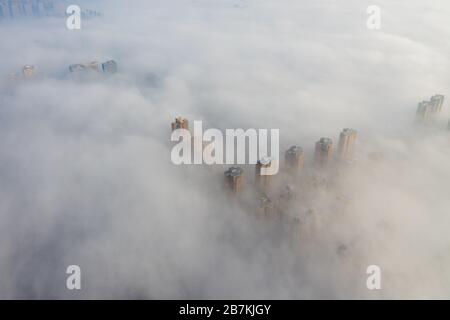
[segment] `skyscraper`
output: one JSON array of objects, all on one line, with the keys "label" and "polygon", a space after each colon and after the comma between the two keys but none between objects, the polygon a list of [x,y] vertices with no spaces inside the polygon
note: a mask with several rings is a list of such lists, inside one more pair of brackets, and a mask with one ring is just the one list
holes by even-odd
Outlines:
[{"label": "skyscraper", "polygon": [[301,147],[297,146],[292,146],[286,151],[285,156],[285,160],[286,166],[289,171],[294,174],[301,172],[304,166],[304,155],[303,150]]},{"label": "skyscraper", "polygon": [[431,103],[427,101],[423,101],[419,103],[416,114],[417,116],[417,120],[420,121],[425,122],[429,120],[432,116],[433,115]]},{"label": "skyscraper", "polygon": [[266,217],[264,218],[270,217],[274,217],[275,210],[274,205],[271,199],[265,194],[263,194],[263,195],[259,197],[258,202],[257,212],[259,217]]},{"label": "skyscraper", "polygon": [[443,104],[444,100],[444,96],[442,95],[433,95],[429,101],[423,101],[419,103],[416,114],[416,121],[422,122],[425,123],[430,121],[434,116],[442,111]]},{"label": "skyscraper", "polygon": [[332,158],[333,144],[332,139],[328,138],[321,138],[317,143],[316,141],[315,150],[314,161],[316,166],[325,166],[330,162]]},{"label": "skyscraper", "polygon": [[272,159],[269,157],[263,157],[257,162],[256,166],[255,175],[255,181],[258,188],[262,188],[263,190],[267,189],[270,185],[271,177],[273,176],[265,174],[265,170],[267,170],[271,167]]},{"label": "skyscraper", "polygon": [[352,160],[354,152],[356,140],[357,138],[357,131],[353,129],[347,128],[345,128],[340,134],[339,142],[338,147],[338,154],[342,159],[351,160]]},{"label": "skyscraper", "polygon": [[35,75],[35,70],[34,66],[30,65],[25,65],[22,70],[22,71],[24,78],[28,80],[29,79],[33,78]]},{"label": "skyscraper", "polygon": [[177,129],[184,129],[189,130],[189,123],[187,119],[181,117],[177,117],[173,123],[171,125],[172,131],[173,131]]},{"label": "skyscraper", "polygon": [[444,100],[444,97],[445,96],[436,94],[437,95],[432,96],[430,101],[432,105],[433,109],[433,111],[437,113],[442,111],[442,108]]},{"label": "skyscraper", "polygon": [[104,73],[116,73],[117,71],[117,63],[113,60],[111,60],[104,63],[102,63],[102,69]]},{"label": "skyscraper", "polygon": [[92,71],[99,72],[99,63],[95,61],[91,62],[82,64],[73,64],[69,66],[70,73],[71,72],[88,71]]},{"label": "skyscraper", "polygon": [[224,173],[225,177],[225,185],[232,191],[236,193],[240,192],[243,186],[243,169],[239,167],[231,167]]}]

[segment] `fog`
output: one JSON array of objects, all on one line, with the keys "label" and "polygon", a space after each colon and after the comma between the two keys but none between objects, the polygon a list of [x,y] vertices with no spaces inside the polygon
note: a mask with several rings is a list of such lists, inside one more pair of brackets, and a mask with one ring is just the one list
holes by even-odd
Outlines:
[{"label": "fog", "polygon": [[[101,299],[310,299],[449,298],[450,268],[450,199],[450,132],[446,128],[450,115],[448,102],[450,83],[449,3],[437,0],[375,1],[382,11],[381,30],[369,30],[366,26],[368,1],[286,0],[220,0],[122,1],[79,1],[79,5],[102,11],[102,17],[82,21],[82,30],[67,30],[64,17],[0,21],[0,231],[0,299]],[[296,193],[281,221],[254,219],[255,196],[252,166],[245,166],[245,193],[235,198],[223,190],[223,173],[227,166],[175,166],[171,160],[170,123],[178,116],[203,121],[205,128],[251,128],[280,129],[280,153],[295,144],[305,149],[305,173],[294,182],[281,167],[276,179],[281,185],[290,180]],[[349,127],[359,131],[355,161],[346,165],[336,163],[324,173],[312,169],[314,143],[321,137],[331,137],[336,146],[341,129]],[[435,94],[445,95],[444,110],[431,126],[414,125],[417,103]],[[69,74],[69,64],[115,59],[120,71],[113,75],[76,76]],[[71,291],[66,289],[66,267],[79,264],[82,272],[82,289]],[[366,268],[374,264],[382,269],[382,290],[368,290]],[[11,80],[9,74],[18,73],[25,64],[35,65],[37,76],[29,81]],[[289,219],[292,214],[301,218],[302,226],[295,229]],[[325,177],[327,183],[316,186],[311,181],[316,174]]]}]

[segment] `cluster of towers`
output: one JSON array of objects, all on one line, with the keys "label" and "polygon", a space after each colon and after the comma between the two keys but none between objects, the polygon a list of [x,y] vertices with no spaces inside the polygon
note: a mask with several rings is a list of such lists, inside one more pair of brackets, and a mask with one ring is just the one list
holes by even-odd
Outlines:
[{"label": "cluster of towers", "polygon": [[[272,217],[277,215],[276,210],[281,208],[293,197],[292,190],[289,185],[285,185],[283,190],[279,193],[275,199],[272,196],[269,191],[271,187],[274,176],[270,175],[263,175],[262,170],[271,166],[271,158],[264,157],[259,160],[255,167],[255,184],[260,196],[258,200],[258,215]],[[284,153],[285,166],[284,170],[289,176],[295,179],[304,170],[305,158],[303,148],[299,146],[292,146]],[[340,160],[349,161],[353,160],[357,135],[357,130],[346,128],[340,134],[337,153]],[[334,158],[333,155],[333,141],[329,138],[321,138],[315,143],[314,162],[314,167],[321,169],[326,168]],[[244,180],[243,176],[244,172],[242,168],[238,167],[230,167],[225,173],[225,184],[228,190],[234,193],[239,193],[243,191]]]},{"label": "cluster of towers", "polygon": [[[271,166],[274,159],[269,157],[262,157],[257,162],[255,166],[255,184],[256,190],[260,196],[258,200],[258,211],[265,216],[272,216],[276,206],[280,206],[279,202],[286,203],[288,199],[292,198],[292,191],[288,185],[277,195],[277,199],[273,199],[270,191],[273,187],[274,176],[270,175],[264,174],[264,170],[268,170]],[[305,159],[303,148],[299,146],[292,146],[285,152],[284,157],[285,171],[288,176],[295,179],[304,169]],[[340,133],[337,151],[337,159],[344,161],[351,161],[354,156],[356,140],[357,140],[357,130],[346,128]],[[334,158],[333,153],[333,141],[329,138],[321,138],[315,143],[314,164],[316,168],[323,169],[330,165]],[[224,171],[224,186],[233,194],[239,194],[243,192],[245,183],[244,178],[244,169],[237,166],[233,166]],[[189,130],[189,120],[179,117],[172,122],[171,127],[172,131],[178,129],[184,129]]]},{"label": "cluster of towers", "polygon": [[64,15],[66,7],[64,1],[58,0],[0,0],[0,19],[3,18],[13,19],[16,18],[33,16],[36,17],[58,15]]},{"label": "cluster of towers", "polygon": [[109,60],[101,64],[95,61],[87,63],[81,64],[73,64],[69,66],[69,71],[73,73],[74,72],[78,72],[91,71],[107,73],[116,73],[117,71],[117,63],[113,60]]},{"label": "cluster of towers", "polygon": [[[114,60],[110,60],[100,64],[96,62],[92,62],[84,64],[74,64],[69,66],[69,70],[71,73],[93,71],[97,73],[112,74],[117,72],[117,64]],[[31,65],[26,65],[22,67],[21,73],[13,73],[8,75],[9,81],[20,81],[21,79],[28,80],[32,79],[37,75],[35,66]]]},{"label": "cluster of towers", "polygon": [[[0,0],[0,19],[12,19],[30,17],[61,16],[65,16],[67,6],[72,2],[61,0]],[[97,17],[101,15],[100,13],[94,10],[85,9],[81,11],[81,15],[84,19]]]},{"label": "cluster of towers", "polygon": [[[351,161],[354,156],[355,146],[357,138],[357,130],[346,128],[341,132],[338,147],[338,158],[344,160]],[[333,141],[329,138],[321,138],[315,143],[314,165],[319,168],[323,168],[330,164],[333,159]],[[305,159],[303,149],[299,146],[291,146],[285,153],[285,162],[286,170],[292,177],[303,171]],[[272,177],[271,175],[262,175],[262,168],[270,168],[272,159],[268,157],[263,157],[257,162],[256,167],[255,174],[257,185],[262,186],[268,186]],[[230,188],[233,190],[238,190],[241,188]],[[239,183],[243,183],[240,180]]]}]

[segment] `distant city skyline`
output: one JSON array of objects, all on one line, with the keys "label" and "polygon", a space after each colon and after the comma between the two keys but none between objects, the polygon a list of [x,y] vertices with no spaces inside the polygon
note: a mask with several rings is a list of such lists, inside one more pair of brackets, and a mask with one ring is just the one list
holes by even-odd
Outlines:
[{"label": "distant city skyline", "polygon": [[39,17],[46,16],[65,15],[65,11],[66,5],[65,1],[61,0],[0,0],[0,18],[7,18],[11,19],[23,17]]},{"label": "distant city skyline", "polygon": [[[65,0],[0,0],[0,19],[8,19],[13,20],[19,18],[37,18],[41,17],[62,16],[66,16],[66,9],[70,3]],[[88,18],[102,15],[98,11],[87,9],[83,9],[81,14],[84,18]]]}]

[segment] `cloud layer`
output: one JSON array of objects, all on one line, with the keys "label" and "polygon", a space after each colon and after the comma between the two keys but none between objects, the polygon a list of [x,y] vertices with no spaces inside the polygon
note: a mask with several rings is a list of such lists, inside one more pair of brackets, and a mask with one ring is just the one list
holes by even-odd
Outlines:
[{"label": "cloud layer", "polygon": [[[366,29],[366,9],[370,2],[351,1],[338,5],[332,1],[175,1],[133,1],[133,7],[120,1],[90,1],[90,5],[104,13],[104,17],[83,22],[81,31],[67,31],[64,19],[56,18],[0,23],[0,76],[19,71],[24,64],[36,65],[38,76],[33,81],[3,82],[0,97],[0,298],[441,298],[448,298],[450,253],[449,224],[450,139],[445,127],[449,116],[448,102],[434,127],[413,126],[416,103],[438,92],[449,97],[450,52],[448,22],[450,7],[445,1],[411,1],[407,4],[377,1],[382,10],[382,30],[373,31]],[[305,148],[307,172],[303,181],[294,182],[297,194],[286,214],[300,216],[305,225],[292,232],[292,224],[255,221],[251,217],[254,195],[249,191],[242,201],[231,201],[222,189],[224,167],[174,166],[170,160],[170,122],[179,115],[215,128],[279,128],[282,151],[295,144]],[[351,166],[337,168],[329,174],[326,186],[315,187],[308,183],[314,144],[321,136],[336,138],[343,127],[354,127],[359,133],[357,161]],[[117,60],[119,73],[111,77],[74,78],[67,73],[70,63]],[[82,269],[82,291],[74,292],[65,289],[66,266],[77,263]],[[366,268],[374,263],[383,269],[383,290],[374,292],[366,289]],[[247,188],[251,191],[253,168],[246,166]],[[368,156],[372,153],[384,154],[378,161]],[[281,172],[280,183],[289,179]]]}]

